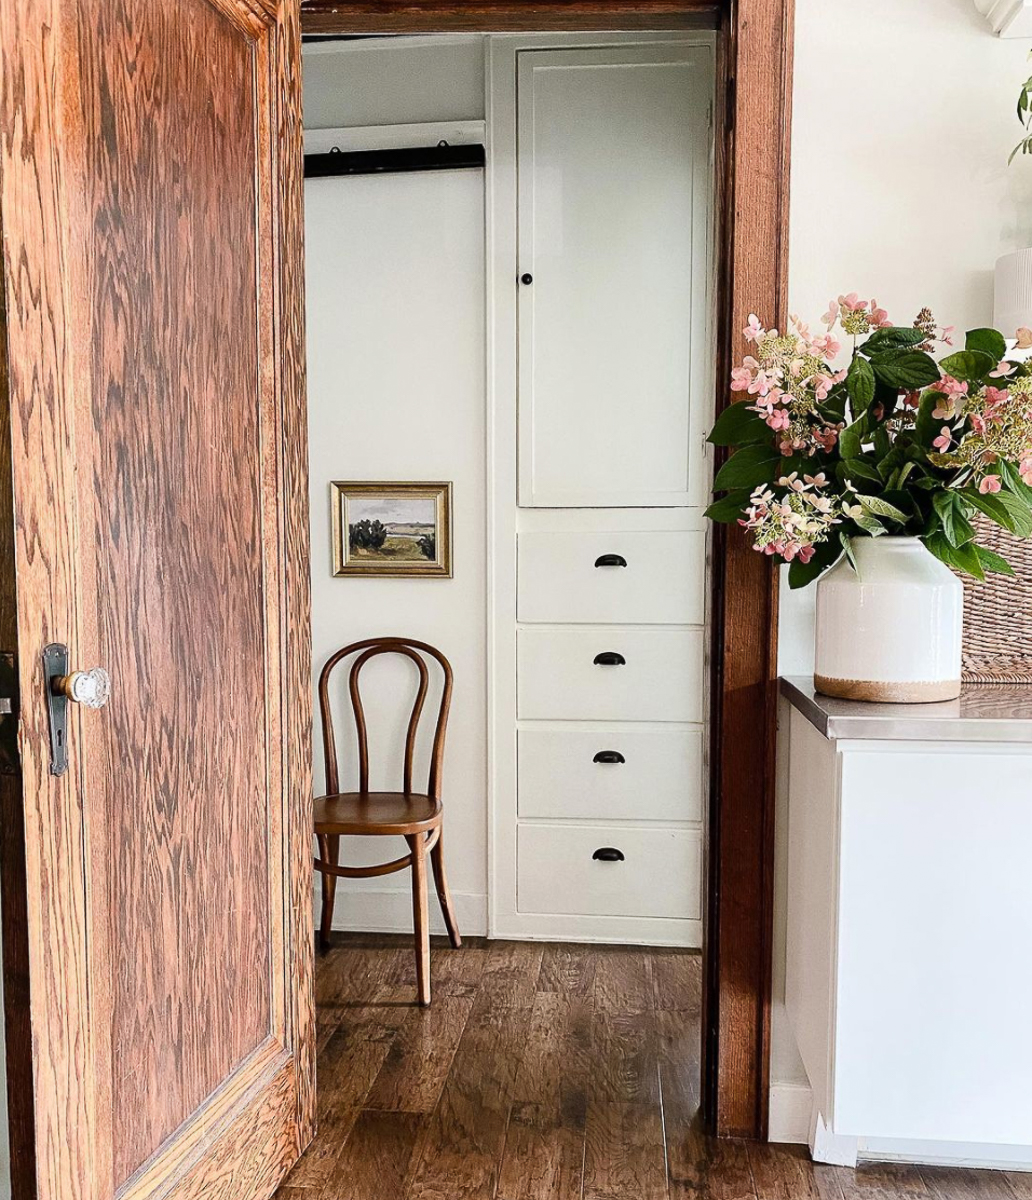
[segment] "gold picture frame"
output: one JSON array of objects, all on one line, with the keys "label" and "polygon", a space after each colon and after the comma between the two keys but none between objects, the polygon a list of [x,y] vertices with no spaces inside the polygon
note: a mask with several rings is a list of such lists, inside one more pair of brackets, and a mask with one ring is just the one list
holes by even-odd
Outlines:
[{"label": "gold picture frame", "polygon": [[448,482],[333,481],[331,485],[334,576],[353,576],[391,578],[452,578],[452,484]]}]

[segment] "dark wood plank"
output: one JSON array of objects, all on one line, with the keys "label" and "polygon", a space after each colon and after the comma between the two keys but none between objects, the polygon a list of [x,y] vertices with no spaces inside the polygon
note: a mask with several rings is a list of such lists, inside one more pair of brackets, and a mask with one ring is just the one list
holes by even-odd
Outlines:
[{"label": "dark wood plank", "polygon": [[581,946],[570,946],[559,944],[549,944],[544,947],[537,987],[538,992],[555,992],[566,996],[579,995],[590,996],[593,992],[598,955],[592,948]]},{"label": "dark wood plank", "polygon": [[477,997],[496,1004],[526,1007],[532,1002],[540,972],[544,949],[540,944],[500,941],[490,943]]},{"label": "dark wood plank", "polygon": [[461,31],[488,32],[565,29],[606,30],[716,28],[718,0],[553,0],[547,3],[530,0],[361,0],[343,5],[332,0],[307,0],[301,9],[305,34],[457,32]]},{"label": "dark wood plank", "polygon": [[654,1009],[652,970],[652,962],[649,953],[631,948],[624,948],[618,951],[610,946],[600,951],[595,971],[594,994],[597,1011],[618,1014],[648,1013]]},{"label": "dark wood plank", "polygon": [[474,1001],[472,997],[438,996],[430,1009],[412,1008],[394,1037],[383,1065],[366,1099],[366,1107],[371,1109],[415,1113],[431,1113],[437,1105]]},{"label": "dark wood plank", "polygon": [[583,1199],[591,1200],[667,1200],[668,1194],[662,1117],[658,1105],[626,1104],[591,1101],[588,1108],[585,1147]]},{"label": "dark wood plank", "polygon": [[420,1114],[367,1110],[360,1114],[336,1163],[332,1179],[322,1192],[318,1200],[395,1200],[404,1196],[414,1154],[426,1124],[426,1117]]},{"label": "dark wood plank", "polygon": [[815,1166],[804,1148],[796,1146],[786,1146],[752,1143],[748,1148],[748,1159],[757,1200],[843,1200],[838,1177],[851,1173],[838,1168]]},{"label": "dark wood plank", "polygon": [[997,1171],[964,1168],[920,1167],[920,1175],[934,1200],[1014,1200],[1014,1193],[1006,1173]]}]

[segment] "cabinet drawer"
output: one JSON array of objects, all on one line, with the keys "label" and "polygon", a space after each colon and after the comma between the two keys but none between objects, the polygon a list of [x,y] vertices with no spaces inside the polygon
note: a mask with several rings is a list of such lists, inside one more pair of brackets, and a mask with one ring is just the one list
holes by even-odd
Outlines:
[{"label": "cabinet drawer", "polygon": [[[631,629],[608,627],[523,628],[517,633],[518,715],[524,719],[701,722],[703,714],[703,637],[702,630]],[[616,665],[606,665],[610,657]]]},{"label": "cabinet drawer", "polygon": [[[700,831],[598,825],[581,827],[523,824],[518,828],[518,908],[520,912],[611,916],[689,918],[701,918],[702,836]],[[607,862],[594,857],[597,852],[618,851],[622,859]]]},{"label": "cabinet drawer", "polygon": [[705,535],[700,532],[526,532],[519,534],[518,617],[522,622],[665,624],[703,624],[705,588]]},{"label": "cabinet drawer", "polygon": [[702,730],[644,730],[618,726],[601,726],[591,730],[526,728],[518,733],[518,810],[521,818],[554,818],[632,821],[662,820],[695,822],[702,820]]}]

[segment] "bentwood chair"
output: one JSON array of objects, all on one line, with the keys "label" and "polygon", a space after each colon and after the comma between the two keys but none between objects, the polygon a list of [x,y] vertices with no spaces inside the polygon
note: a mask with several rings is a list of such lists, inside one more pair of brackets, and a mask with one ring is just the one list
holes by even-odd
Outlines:
[{"label": "bentwood chair", "polygon": [[[322,877],[321,945],[328,946],[337,878],[361,878],[381,876],[411,867],[418,995],[420,1005],[430,1004],[430,955],[426,858],[430,858],[436,889],[452,946],[459,949],[461,942],[448,887],[443,859],[441,781],[445,738],[453,685],[453,674],[448,660],[431,645],[409,639],[389,637],[354,642],[333,654],[322,670],[319,682],[327,794],[315,800],[315,828],[321,857],[314,862]],[[400,654],[416,663],[420,679],[407,729],[402,792],[370,792],[367,725],[359,691],[359,674],[367,662],[380,654]],[[336,666],[352,654],[358,654],[350,669],[348,688],[356,725],[358,747],[359,791],[341,794],[329,693],[330,676]],[[433,740],[426,793],[412,791],[413,763],[417,733],[430,682],[426,658],[435,660],[442,670],[444,682]],[[404,836],[410,853],[391,861],[366,867],[339,866],[340,836]]]}]

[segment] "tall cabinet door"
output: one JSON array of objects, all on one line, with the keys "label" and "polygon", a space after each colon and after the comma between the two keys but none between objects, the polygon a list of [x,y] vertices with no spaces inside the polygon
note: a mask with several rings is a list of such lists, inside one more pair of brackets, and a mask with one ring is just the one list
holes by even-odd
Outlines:
[{"label": "tall cabinet door", "polygon": [[694,486],[703,429],[698,414],[709,407],[708,315],[708,243],[710,238],[712,47],[662,44],[520,52],[518,70],[519,503],[523,506],[562,507],[680,506],[705,502],[705,487]]},{"label": "tall cabinet door", "polygon": [[[41,1200],[265,1200],[312,1136],[314,1125],[308,577],[301,252],[300,20],[298,0],[18,0],[0,5],[0,207],[3,227],[3,294],[0,311],[0,658],[18,673],[18,757],[2,762],[3,867],[8,1033],[14,1195]],[[0,721],[0,743],[7,749],[10,715]]]}]

